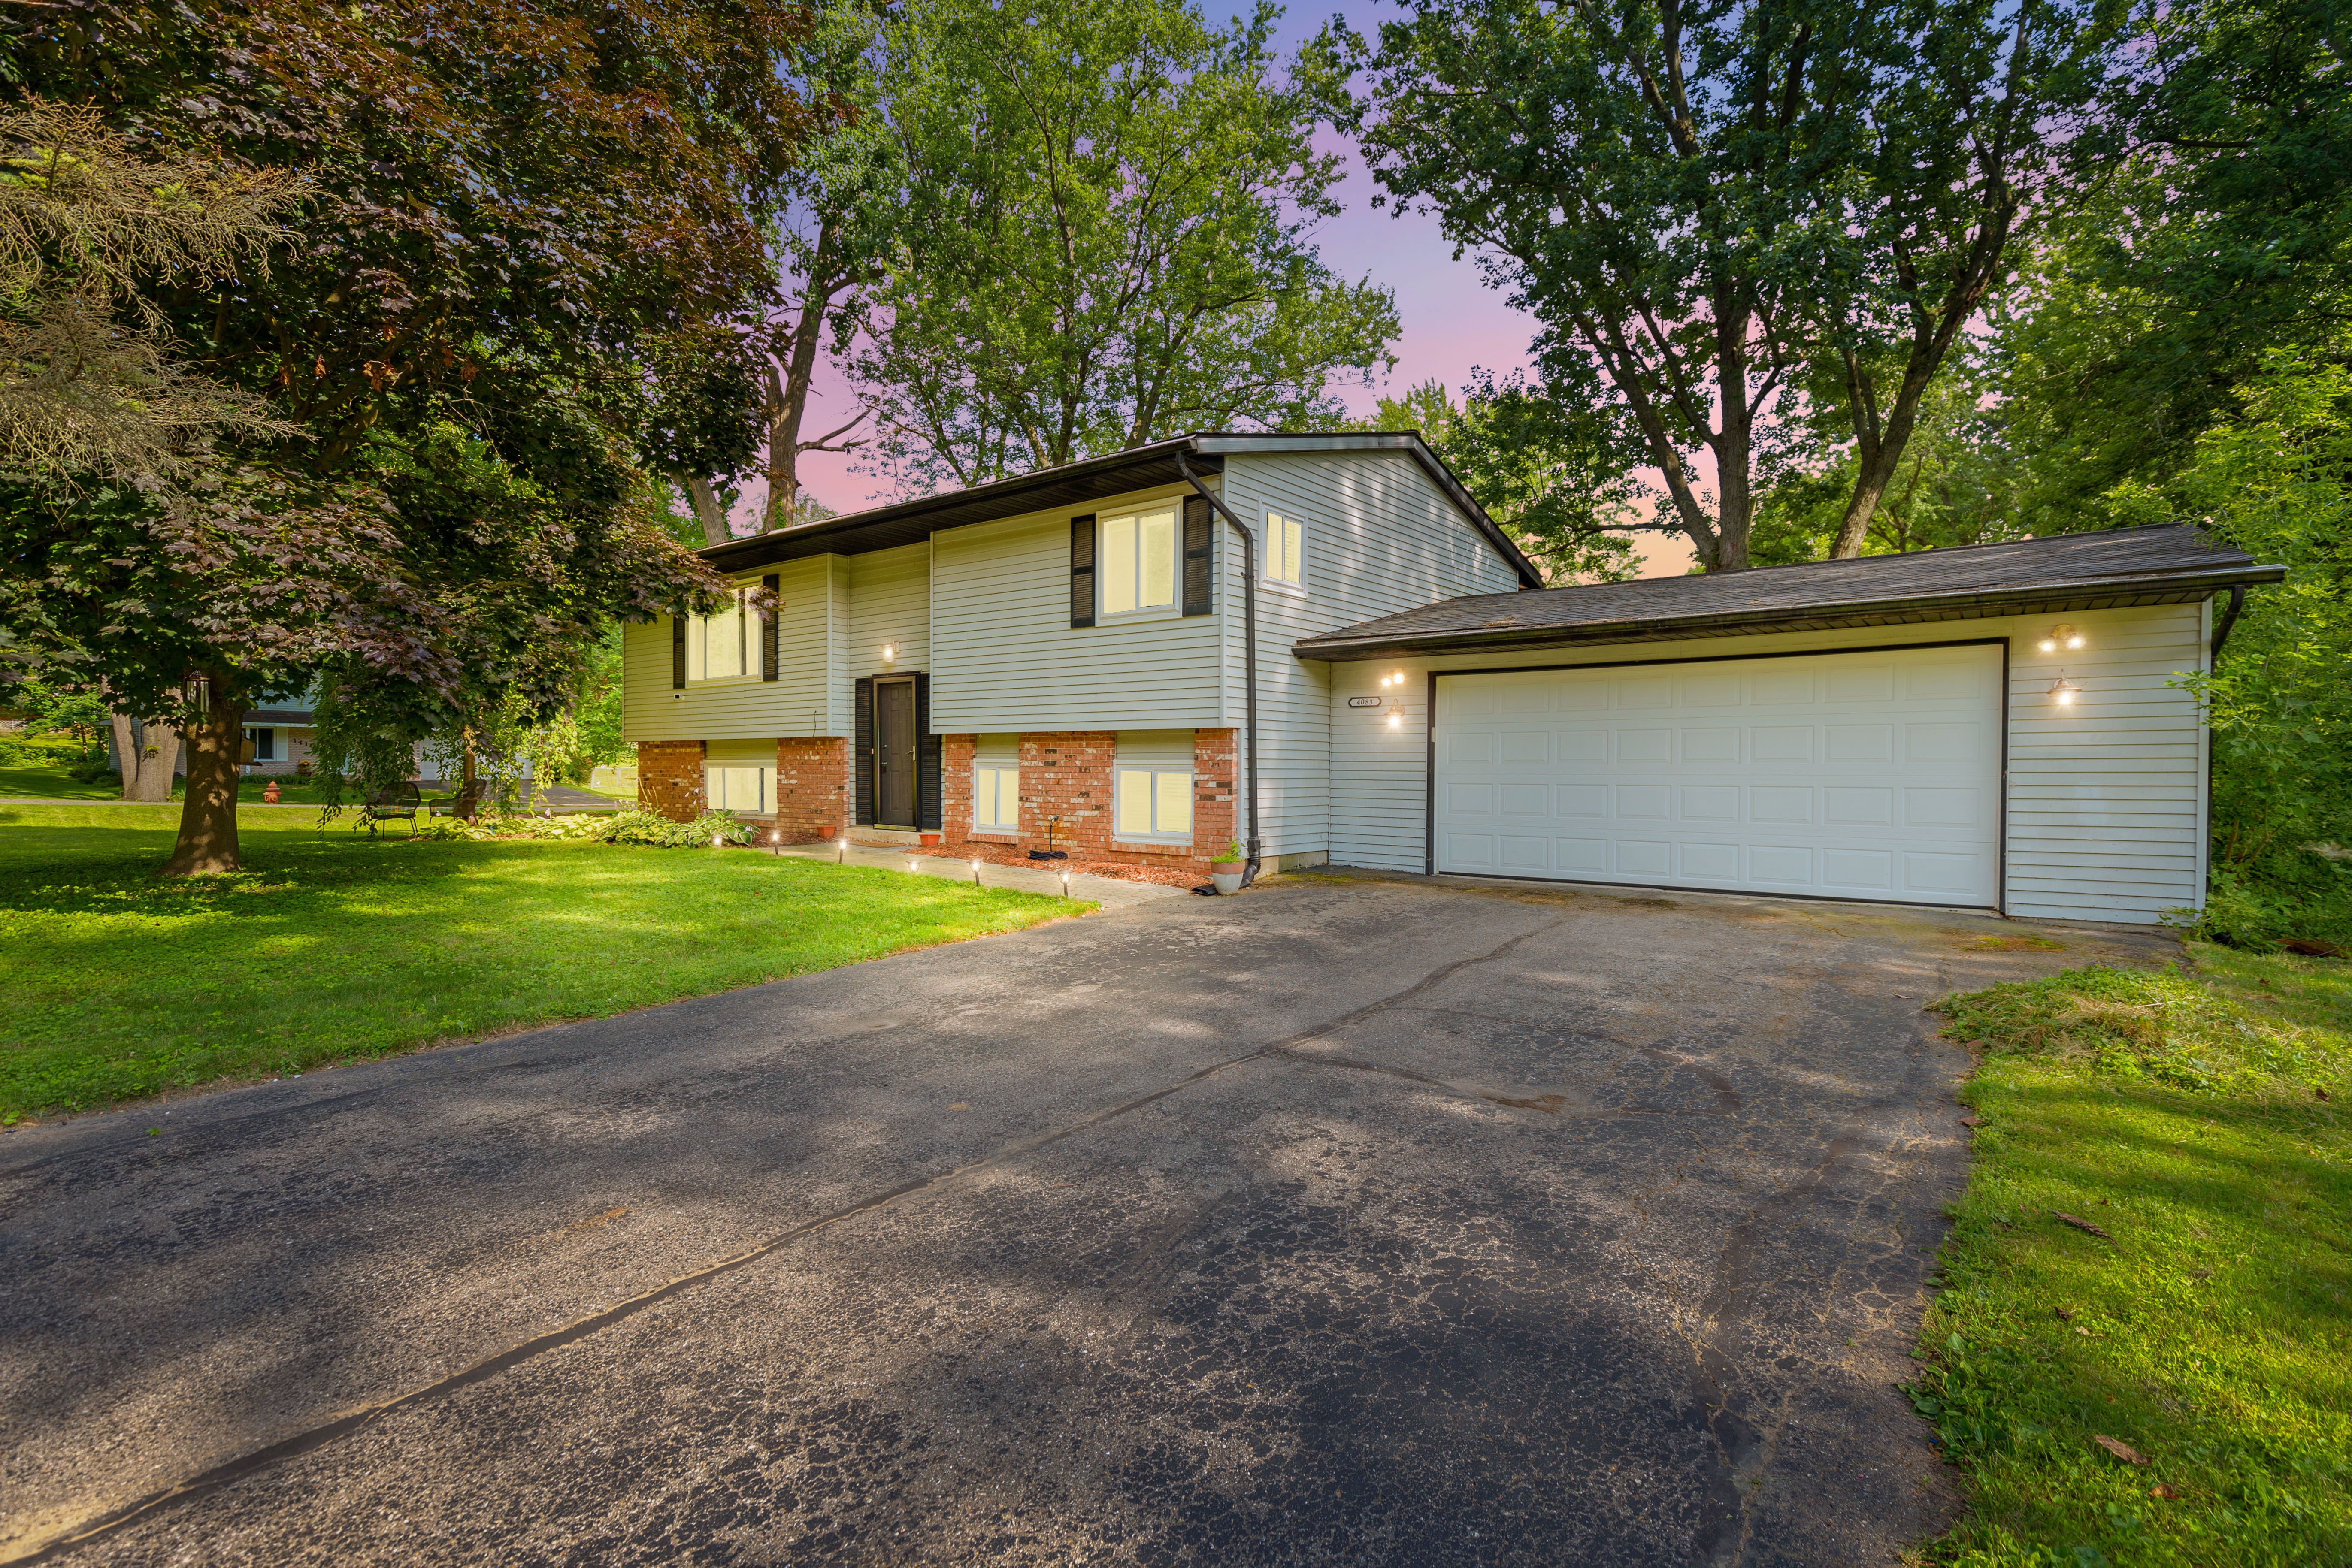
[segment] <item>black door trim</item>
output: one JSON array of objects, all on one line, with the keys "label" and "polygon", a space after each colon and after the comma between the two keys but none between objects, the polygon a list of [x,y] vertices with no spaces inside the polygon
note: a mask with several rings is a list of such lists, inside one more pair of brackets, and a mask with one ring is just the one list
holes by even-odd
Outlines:
[{"label": "black door trim", "polygon": [[[1999,727],[2000,742],[1996,850],[1995,903],[1990,905],[1938,905],[1809,894],[1780,894],[1670,883],[1595,883],[1579,885],[1657,887],[1663,890],[1723,894],[1734,896],[1811,898],[1837,902],[1895,904],[1909,907],[1989,908],[2007,918],[2007,820],[2011,695],[2010,668],[2011,639],[2007,637],[1974,638],[1868,644],[1862,646],[1689,657],[1564,663],[1428,672],[1424,792],[1424,874],[1434,876],[1434,780],[1437,737],[1437,683],[1442,677],[1740,662],[1977,646],[1998,646],[2001,649]],[[1489,880],[1564,883],[1570,879],[1510,876],[1500,873],[1444,873]]]}]

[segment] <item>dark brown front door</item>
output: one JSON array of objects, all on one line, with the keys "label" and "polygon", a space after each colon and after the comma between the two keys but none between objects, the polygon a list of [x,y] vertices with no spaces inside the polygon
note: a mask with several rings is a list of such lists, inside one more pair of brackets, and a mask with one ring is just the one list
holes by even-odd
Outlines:
[{"label": "dark brown front door", "polygon": [[917,739],[915,688],[912,679],[876,681],[877,787],[877,825],[908,828],[916,825],[919,757]]}]

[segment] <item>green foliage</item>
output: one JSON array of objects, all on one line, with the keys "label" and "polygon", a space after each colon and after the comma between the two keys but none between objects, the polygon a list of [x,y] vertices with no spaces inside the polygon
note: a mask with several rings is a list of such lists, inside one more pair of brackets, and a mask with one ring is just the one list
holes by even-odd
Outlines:
[{"label": "green foliage", "polygon": [[[1775,418],[1790,414],[1790,380],[1815,361],[1836,363],[1857,457],[1871,476],[1901,456],[1915,402],[2004,269],[2000,261],[2024,200],[2063,198],[2073,112],[2097,77],[2102,6],[2063,3],[2007,5],[1993,0],[1879,0],[1861,5],[1714,0],[1693,9],[1542,4],[1542,0],[1413,0],[1369,43],[1336,22],[1321,41],[1319,76],[1392,201],[1430,207],[1457,246],[1478,248],[1490,285],[1508,290],[1541,324],[1535,352],[1553,395],[1586,414],[1597,465],[1617,474],[1645,464],[1663,473],[1672,521],[1708,569],[1747,566],[1755,457]],[[1889,359],[1900,368],[1884,388],[1869,373]],[[1701,469],[1713,467],[1715,495],[1701,492]]]},{"label": "green foliage", "polygon": [[1315,105],[1271,74],[1269,8],[1220,33],[1191,1],[942,0],[908,10],[891,30],[887,112],[900,141],[909,187],[899,252],[873,301],[876,333],[850,368],[879,414],[881,461],[911,489],[977,484],[1193,429],[1317,428],[1338,416],[1326,391],[1333,378],[1383,368],[1399,325],[1388,290],[1336,277],[1308,239],[1314,220],[1330,214],[1342,160],[1314,147]]},{"label": "green foliage", "polygon": [[645,810],[620,811],[604,819],[599,835],[605,842],[672,848],[710,847],[717,839],[738,844],[750,842],[754,830],[724,812],[707,811],[689,822],[680,823]]},{"label": "green foliage", "polygon": [[1623,531],[1636,527],[1647,488],[1593,457],[1607,443],[1592,427],[1593,417],[1515,373],[1503,382],[1480,370],[1459,404],[1435,379],[1412,388],[1401,398],[1382,397],[1370,418],[1339,428],[1390,431],[1416,429],[1552,584],[1622,580],[1639,574],[1640,559]]},{"label": "green foliage", "polygon": [[299,810],[248,813],[245,872],[159,882],[152,867],[173,836],[172,807],[0,807],[0,949],[7,967],[10,1002],[0,1040],[0,1124],[219,1081],[270,1076],[569,1019],[597,1017],[971,937],[1017,930],[1074,912],[1064,901],[956,881],[761,854],[661,855],[593,841],[416,841],[317,828]]},{"label": "green foliage", "polygon": [[[1966,1480],[1971,1511],[1928,1557],[1973,1568],[2107,1563],[2284,1568],[2352,1556],[2352,1283],[2339,1224],[2352,1199],[2352,1138],[2334,1103],[2352,1089],[2352,967],[2201,949],[2197,974],[2086,969],[1942,1000],[1950,1032],[1986,1053],[1964,1096],[1978,1117],[1974,1168],[1940,1258],[1943,1282],[1920,1342],[1924,1369],[1910,1395]],[[2096,1442],[2104,1436],[2148,1459],[2134,1466]],[[2059,1216],[2098,1226],[2096,1237]]]}]

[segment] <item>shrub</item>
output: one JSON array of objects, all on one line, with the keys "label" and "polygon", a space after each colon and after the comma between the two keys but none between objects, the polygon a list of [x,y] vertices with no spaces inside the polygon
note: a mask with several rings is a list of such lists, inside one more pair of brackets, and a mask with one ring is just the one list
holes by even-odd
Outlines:
[{"label": "shrub", "polygon": [[740,844],[749,841],[754,830],[722,812],[707,811],[689,823],[679,823],[643,809],[616,813],[604,821],[602,836],[607,842],[675,848],[708,846],[717,838]]}]

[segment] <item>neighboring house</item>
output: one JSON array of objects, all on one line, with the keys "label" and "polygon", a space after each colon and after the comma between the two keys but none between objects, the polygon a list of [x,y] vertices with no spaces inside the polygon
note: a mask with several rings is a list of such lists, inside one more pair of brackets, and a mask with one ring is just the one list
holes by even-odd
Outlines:
[{"label": "neighboring house", "polygon": [[249,709],[245,716],[245,739],[252,745],[251,759],[243,771],[259,775],[291,775],[311,758],[312,712],[306,695],[289,699],[275,697],[262,699],[270,706]]},{"label": "neighboring house", "polygon": [[1068,849],[1086,857],[1197,871],[1246,829],[1247,654],[1239,541],[1183,476],[1185,465],[1256,534],[1258,799],[1264,861],[1985,907],[2014,914],[2143,922],[2202,898],[2206,737],[2193,696],[2171,683],[2204,666],[2220,635],[2209,601],[2284,574],[2171,527],[1709,576],[1539,591],[1535,570],[1415,435],[1191,435],[1005,482],[712,547],[704,559],[781,604],[772,620],[747,607],[627,629],[624,710],[646,803],[682,820],[709,806],[770,821],[785,839],[940,832],[946,843]]}]

